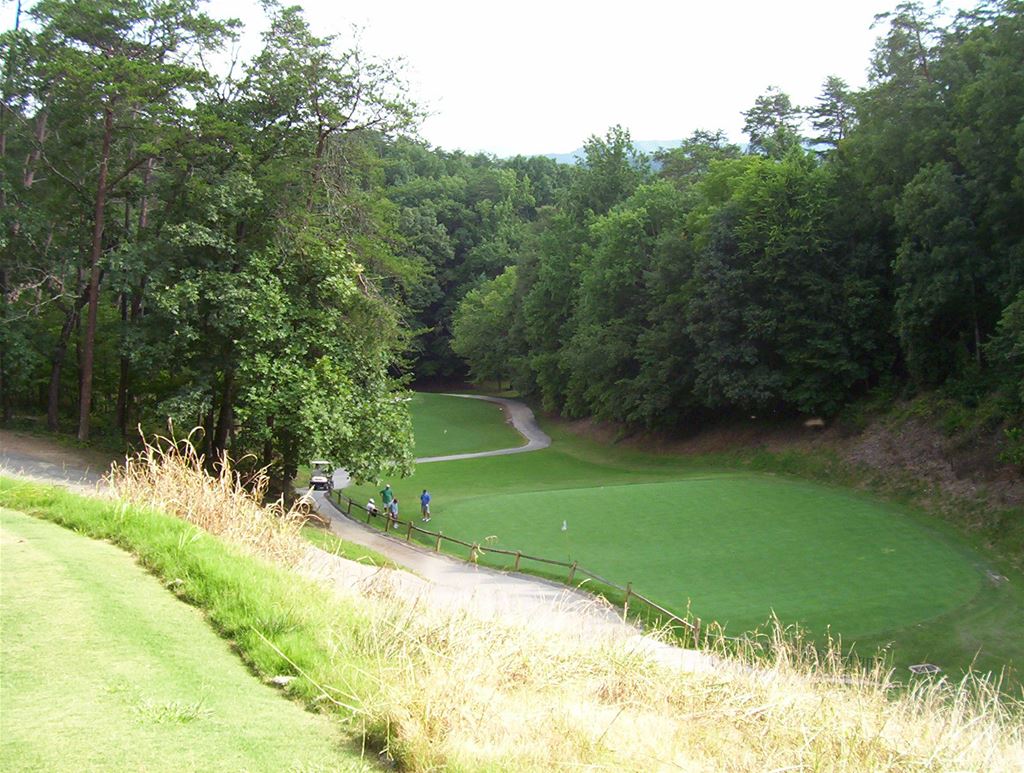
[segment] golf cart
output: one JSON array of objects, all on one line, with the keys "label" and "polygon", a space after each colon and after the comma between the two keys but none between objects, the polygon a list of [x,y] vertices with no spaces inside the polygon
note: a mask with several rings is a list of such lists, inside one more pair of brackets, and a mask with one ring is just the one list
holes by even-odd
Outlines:
[{"label": "golf cart", "polygon": [[330,461],[322,460],[315,460],[310,462],[311,471],[309,489],[315,491],[317,490],[330,492],[333,488],[333,466]]}]

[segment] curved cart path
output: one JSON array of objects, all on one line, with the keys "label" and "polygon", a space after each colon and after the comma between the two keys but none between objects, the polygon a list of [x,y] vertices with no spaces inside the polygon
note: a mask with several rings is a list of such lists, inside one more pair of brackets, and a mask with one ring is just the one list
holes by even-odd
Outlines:
[{"label": "curved cart path", "polygon": [[414,573],[397,572],[386,578],[374,577],[382,572],[360,565],[349,567],[350,576],[340,578],[336,570],[314,566],[307,569],[307,575],[351,588],[358,588],[377,579],[393,582],[406,597],[419,597],[439,606],[471,610],[474,615],[520,622],[525,625],[553,627],[566,632],[600,632],[627,639],[631,648],[647,654],[663,664],[683,671],[706,671],[715,668],[715,658],[702,652],[675,647],[644,633],[637,627],[623,620],[620,612],[602,599],[564,585],[532,576],[500,571],[465,562],[447,555],[436,553],[417,543],[408,543],[401,537],[391,536],[345,515],[322,491],[310,492],[320,513],[329,519],[331,532],[346,540],[368,547]]},{"label": "curved cart path", "polygon": [[487,401],[500,405],[515,429],[529,441],[523,446],[489,451],[441,456],[416,458],[416,463],[424,463],[506,455],[540,450],[551,446],[551,439],[539,426],[531,409],[521,402],[504,398],[485,396],[445,393],[441,393],[446,396]]}]

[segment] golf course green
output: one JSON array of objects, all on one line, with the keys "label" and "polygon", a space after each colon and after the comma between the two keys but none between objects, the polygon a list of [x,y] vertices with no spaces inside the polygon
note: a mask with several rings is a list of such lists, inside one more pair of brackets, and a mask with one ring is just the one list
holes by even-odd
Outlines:
[{"label": "golf course green", "polygon": [[979,588],[982,577],[961,554],[942,541],[930,538],[910,521],[866,499],[810,484],[759,475],[696,477],[673,481],[526,493],[460,500],[444,511],[445,530],[478,539],[493,535],[490,545],[573,561],[621,584],[630,581],[635,589],[676,610],[686,610],[688,600],[695,615],[720,622],[728,631],[741,632],[761,624],[773,610],[782,621],[798,623],[815,633],[834,624],[847,635],[858,636],[884,631],[901,618],[917,621],[930,618],[967,601]]},{"label": "golf course green", "polygon": [[[786,476],[723,468],[721,462],[628,450],[583,439],[556,426],[544,426],[554,439],[551,448],[531,453],[419,464],[412,478],[390,482],[403,503],[403,518],[416,518],[419,491],[427,487],[433,495],[431,530],[484,547],[479,561],[507,567],[509,558],[485,552],[490,546],[578,564],[621,585],[627,584],[672,610],[722,624],[729,634],[739,634],[765,623],[772,614],[817,636],[826,631],[878,647],[906,638],[914,641],[914,651],[903,653],[910,663],[937,655],[966,666],[977,654],[987,667],[1020,659],[1020,644],[1006,644],[1006,616],[1020,600],[1016,589],[992,589],[983,558],[952,530],[903,507],[851,490]],[[478,401],[432,395],[413,403],[417,426],[433,427],[432,434],[417,437],[417,456],[438,454],[436,427],[448,425],[465,437],[466,447],[481,445],[493,430],[480,417],[456,423],[459,411],[476,409]],[[958,629],[957,610],[974,608],[979,628]],[[346,491],[358,502],[376,494],[375,487],[363,486]]]}]

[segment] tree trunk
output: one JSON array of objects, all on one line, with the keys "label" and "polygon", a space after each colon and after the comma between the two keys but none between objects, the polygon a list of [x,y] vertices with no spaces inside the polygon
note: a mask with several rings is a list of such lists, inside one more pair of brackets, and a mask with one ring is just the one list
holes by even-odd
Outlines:
[{"label": "tree trunk", "polygon": [[202,425],[203,429],[203,442],[204,448],[203,452],[204,460],[204,466],[209,472],[213,472],[213,467],[212,463],[213,455],[214,415],[212,407],[205,414]]},{"label": "tree trunk", "polygon": [[[11,81],[16,70],[19,65],[14,47],[10,45],[7,49],[5,81],[3,92],[3,98],[0,102],[0,158],[6,158],[7,134],[10,116],[14,113],[8,105],[12,88]],[[15,14],[14,27],[15,32],[20,29],[20,19],[22,11],[21,0],[17,1]],[[0,209],[6,208],[7,204],[6,185],[0,185]],[[0,171],[0,182],[5,182],[3,172]]]},{"label": "tree trunk", "polygon": [[[127,437],[127,416],[128,384],[130,373],[129,360],[125,352],[126,342],[126,335],[122,332],[122,350],[120,358],[120,367],[116,407],[116,425],[122,438]],[[119,301],[120,316],[122,323],[122,330],[125,331],[129,319],[128,300],[126,294],[122,292]]]},{"label": "tree trunk", "polygon": [[41,110],[36,117],[35,135],[36,145],[30,152],[27,157],[24,165],[23,178],[23,186],[26,190],[31,189],[34,183],[35,175],[35,169],[41,156],[42,146],[47,137],[47,132],[48,112],[45,110]]},{"label": "tree trunk", "polygon": [[283,444],[282,451],[282,457],[281,494],[284,498],[285,502],[290,504],[294,498],[294,492],[293,483],[296,477],[298,468],[298,445],[290,439]]},{"label": "tree trunk", "polygon": [[66,356],[68,344],[72,333],[76,328],[80,313],[88,298],[87,293],[77,298],[67,311],[64,322],[51,358],[51,373],[48,393],[47,422],[48,431],[55,432],[59,431],[59,417],[61,372]]},{"label": "tree trunk", "polygon": [[[133,396],[131,389],[131,358],[124,352],[124,343],[121,361],[121,377],[119,385],[119,403],[118,424],[122,437],[127,437],[127,427],[132,410]],[[148,187],[156,159],[148,158],[145,164],[142,181],[143,187],[139,207],[138,225],[136,241],[140,241],[148,225],[148,214],[149,206]],[[144,272],[132,293],[130,307],[126,318],[122,308],[122,320],[127,322],[126,327],[136,324],[141,315],[146,282]],[[125,232],[128,233],[129,227],[127,223],[129,207],[126,201],[126,223]]]},{"label": "tree trunk", "polygon": [[273,415],[269,415],[266,419],[266,425],[270,433],[267,439],[264,441],[262,454],[261,465],[263,468],[269,470],[273,460],[273,454],[274,448],[272,435],[275,419]]},{"label": "tree trunk", "polygon": [[321,125],[318,129],[318,137],[314,155],[314,159],[311,171],[311,182],[310,189],[307,195],[306,206],[306,211],[312,211],[316,189],[320,181],[322,159],[325,152],[328,139],[331,130]]},{"label": "tree trunk", "polygon": [[235,394],[235,371],[232,367],[224,374],[221,401],[216,428],[213,439],[211,462],[216,465],[222,463],[224,459],[230,427],[233,421],[233,402]]},{"label": "tree trunk", "polygon": [[98,302],[100,267],[104,223],[108,165],[113,131],[113,111],[109,104],[104,107],[104,131],[97,186],[92,243],[92,249],[90,257],[90,278],[88,292],[88,315],[81,362],[82,376],[80,397],[78,439],[83,442],[89,440],[94,358],[94,348],[98,314]]},{"label": "tree trunk", "polygon": [[[7,369],[8,365],[7,344],[0,340],[0,416],[6,425],[12,418],[12,402],[10,393],[11,389]],[[0,267],[0,323],[7,317],[7,311],[8,273],[6,267]]]}]

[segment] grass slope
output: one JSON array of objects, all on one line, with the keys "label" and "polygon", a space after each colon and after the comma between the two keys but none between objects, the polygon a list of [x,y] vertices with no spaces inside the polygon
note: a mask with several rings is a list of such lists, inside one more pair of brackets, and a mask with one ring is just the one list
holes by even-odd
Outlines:
[{"label": "grass slope", "polygon": [[[393,484],[398,496],[413,499],[424,486],[434,494],[432,528],[453,537],[574,561],[621,584],[631,581],[636,589],[680,612],[691,599],[693,612],[707,620],[719,620],[735,634],[764,622],[773,609],[785,623],[800,623],[817,632],[829,625],[847,641],[856,637],[866,652],[893,644],[898,666],[933,658],[952,671],[973,662],[987,670],[1024,662],[1024,621],[1020,617],[1020,581],[993,587],[985,577],[986,560],[955,530],[906,508],[845,489],[782,476],[737,469],[737,462],[716,458],[671,457],[600,445],[548,426],[555,442],[551,449],[528,454],[419,465],[413,478]],[[358,501],[374,494],[368,487],[350,491]],[[760,467],[772,467],[759,456]]]},{"label": "grass slope", "polygon": [[[717,660],[714,670],[689,672],[659,665],[618,630],[559,624],[538,611],[530,620],[494,618],[422,603],[383,587],[363,598],[334,596],[267,561],[256,560],[174,518],[120,502],[90,500],[52,489],[0,478],[0,506],[12,506],[129,549],[179,596],[193,602],[257,672],[266,675],[294,669],[299,675],[287,691],[327,710],[401,770],[734,770],[979,770],[1016,773],[1022,753],[1020,704],[1003,698],[983,681],[958,685],[928,679],[903,692],[881,671],[864,672],[844,668],[834,653],[824,658],[775,632],[768,659],[760,642]],[[259,769],[231,759],[195,762],[181,754],[148,764],[105,758],[95,767],[64,757],[53,764],[60,769]],[[208,706],[177,694],[138,704],[139,713],[158,721],[197,725]],[[64,697],[45,696],[48,712],[31,730],[59,740]],[[111,603],[134,592],[135,578],[127,577]],[[27,766],[4,749],[4,764],[19,771]],[[74,650],[60,664],[75,674]],[[51,669],[45,675],[59,687],[61,670]],[[96,719],[97,732],[116,714]],[[48,599],[40,597],[36,607],[45,612]],[[129,655],[113,641],[114,655]],[[129,687],[112,692],[133,697]],[[301,765],[281,770],[317,769]],[[41,588],[46,580],[29,576]]]},{"label": "grass slope", "polygon": [[0,602],[3,620],[2,702],[0,756],[19,770],[362,770],[370,768],[354,753],[343,748],[338,726],[322,716],[312,715],[251,676],[224,640],[217,637],[197,610],[180,602],[120,550],[17,512],[0,510],[3,592]]},{"label": "grass slope", "polygon": [[429,393],[417,393],[412,399],[411,405],[415,443],[414,453],[418,457],[438,456],[494,450],[524,445],[526,441],[506,420],[502,409],[496,404],[484,401]]}]

